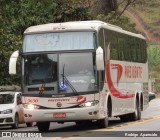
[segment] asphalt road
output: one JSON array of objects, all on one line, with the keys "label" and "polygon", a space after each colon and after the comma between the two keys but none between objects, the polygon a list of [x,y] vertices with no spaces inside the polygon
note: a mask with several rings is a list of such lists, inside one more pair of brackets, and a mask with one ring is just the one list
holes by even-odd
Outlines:
[{"label": "asphalt road", "polygon": [[[149,103],[149,107],[146,110],[142,112],[142,119],[138,121],[134,122],[130,122],[122,123],[119,118],[111,118],[109,122],[109,127],[104,129],[100,129],[96,126],[96,122],[91,125],[84,125],[80,126],[75,124],[74,122],[61,124],[53,123],[51,123],[50,129],[48,133],[46,133],[41,136],[48,136],[44,139],[61,140],[73,140],[71,139],[78,140],[87,139],[92,137],[93,140],[103,139],[106,140],[107,136],[110,140],[121,139],[127,139],[131,140],[136,137],[138,137],[138,139],[144,139],[153,140],[153,138],[158,140],[160,137],[160,98],[158,98],[153,100]],[[15,130],[10,128],[9,126],[7,127],[0,127],[0,131],[19,131],[25,133],[26,131],[33,132],[38,132],[38,130],[36,126],[32,127],[26,127],[26,125],[25,124],[21,124],[19,128]]]}]

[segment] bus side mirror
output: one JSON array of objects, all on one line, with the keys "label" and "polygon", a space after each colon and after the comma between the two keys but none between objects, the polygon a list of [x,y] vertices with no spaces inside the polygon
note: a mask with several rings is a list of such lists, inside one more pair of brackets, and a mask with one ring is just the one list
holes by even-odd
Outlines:
[{"label": "bus side mirror", "polygon": [[14,52],[13,52],[10,58],[9,65],[9,74],[16,74],[16,67],[17,59],[19,56],[19,50],[18,50]]},{"label": "bus side mirror", "polygon": [[99,46],[96,51],[96,67],[98,71],[103,70],[104,70],[104,57],[103,48],[102,50],[101,46]]}]

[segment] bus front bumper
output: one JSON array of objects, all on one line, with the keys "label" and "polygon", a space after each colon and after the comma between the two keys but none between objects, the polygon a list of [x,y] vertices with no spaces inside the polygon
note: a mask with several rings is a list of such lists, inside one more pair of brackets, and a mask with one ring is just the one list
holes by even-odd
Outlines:
[{"label": "bus front bumper", "polygon": [[47,121],[52,122],[65,122],[83,120],[95,120],[100,119],[100,114],[98,106],[94,106],[90,107],[75,108],[67,109],[36,109],[32,110],[26,109],[24,107],[24,114],[25,122],[43,122]]}]

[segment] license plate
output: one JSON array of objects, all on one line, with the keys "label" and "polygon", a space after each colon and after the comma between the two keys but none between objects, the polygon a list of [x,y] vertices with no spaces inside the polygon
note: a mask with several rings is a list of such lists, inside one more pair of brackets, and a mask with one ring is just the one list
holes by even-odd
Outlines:
[{"label": "license plate", "polygon": [[66,118],[66,113],[54,113],[53,116],[55,118]]}]

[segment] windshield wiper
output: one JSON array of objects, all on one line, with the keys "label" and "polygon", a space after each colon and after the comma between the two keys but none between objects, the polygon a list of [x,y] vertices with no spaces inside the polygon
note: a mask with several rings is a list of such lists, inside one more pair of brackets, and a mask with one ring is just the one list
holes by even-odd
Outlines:
[{"label": "windshield wiper", "polygon": [[77,96],[78,94],[78,92],[77,91],[68,79],[65,75],[64,73],[65,65],[64,63],[63,68],[63,73],[61,75],[63,79],[63,87],[64,85],[65,80],[64,82],[65,79],[72,90]]}]

